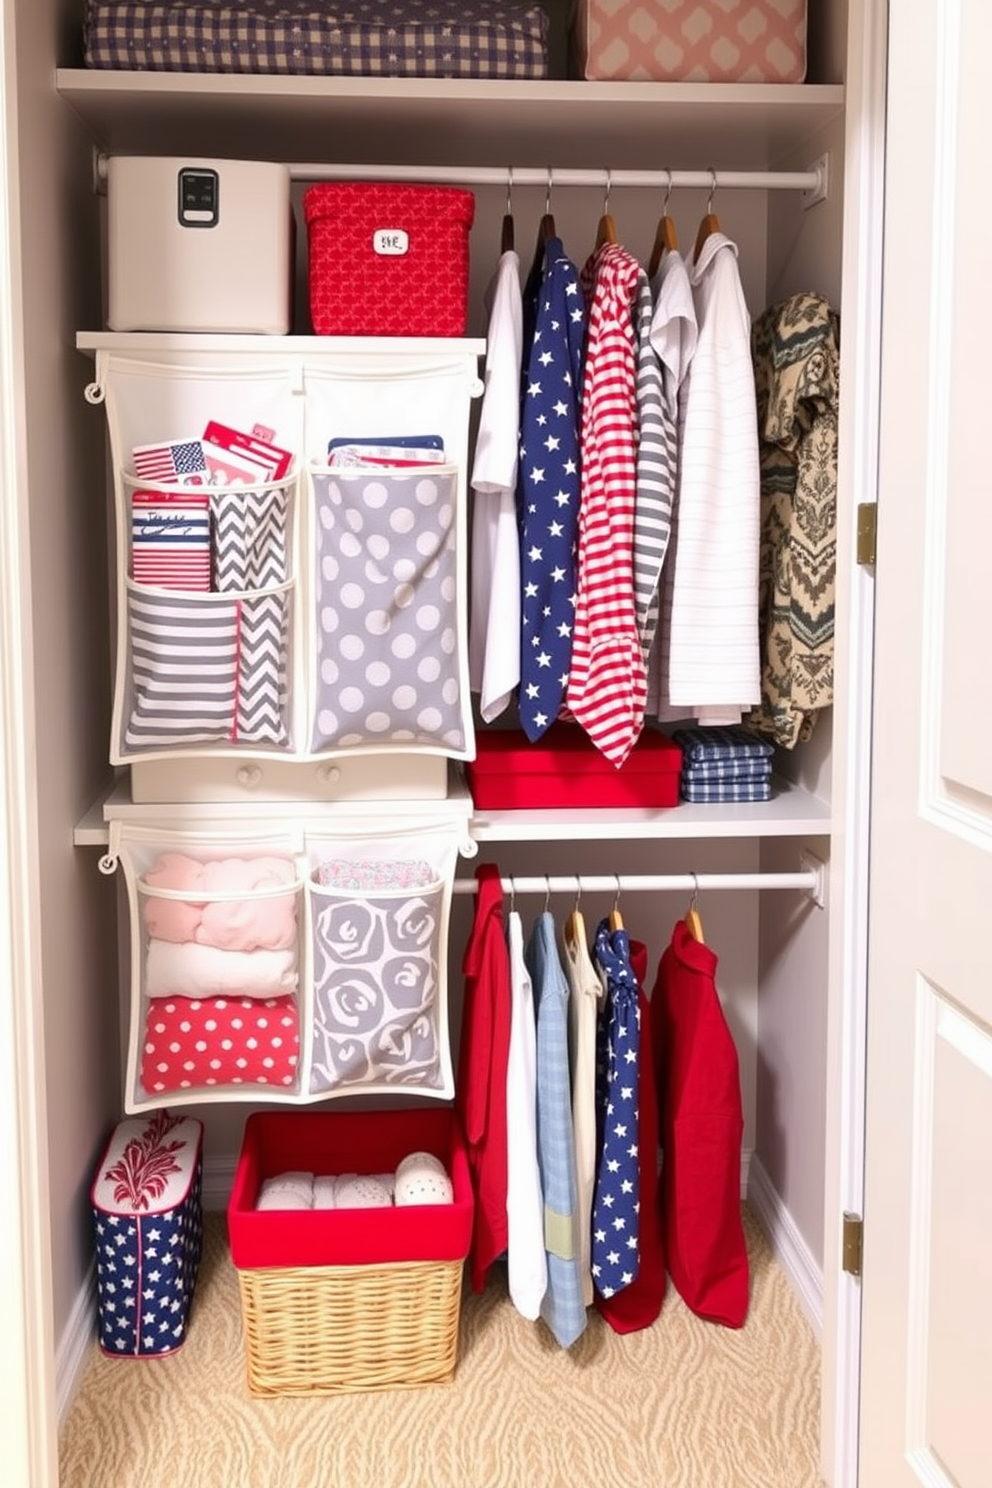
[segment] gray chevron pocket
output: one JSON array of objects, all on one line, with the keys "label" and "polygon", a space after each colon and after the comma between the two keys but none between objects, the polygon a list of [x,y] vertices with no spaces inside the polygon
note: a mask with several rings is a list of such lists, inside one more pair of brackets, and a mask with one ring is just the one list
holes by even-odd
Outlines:
[{"label": "gray chevron pocket", "polygon": [[214,525],[214,586],[217,591],[241,593],[235,742],[290,746],[288,722],[289,694],[288,663],[289,639],[289,591],[284,587],[291,577],[288,535],[290,488],[282,485],[261,490],[231,489],[211,493],[211,507]]}]

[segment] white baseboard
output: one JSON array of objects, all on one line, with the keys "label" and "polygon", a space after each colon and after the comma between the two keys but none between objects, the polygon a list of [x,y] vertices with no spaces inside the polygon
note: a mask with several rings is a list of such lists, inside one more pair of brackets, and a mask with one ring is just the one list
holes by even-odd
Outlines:
[{"label": "white baseboard", "polygon": [[788,1277],[803,1310],[818,1339],[822,1340],[823,1314],[823,1273],[758,1157],[752,1154],[748,1166],[746,1189],[747,1202],[765,1233],[774,1254]]},{"label": "white baseboard", "polygon": [[55,1359],[56,1385],[56,1400],[59,1429],[61,1429],[73,1404],[86,1362],[96,1335],[96,1270],[94,1261],[79,1291],[66,1326],[59,1341]]}]

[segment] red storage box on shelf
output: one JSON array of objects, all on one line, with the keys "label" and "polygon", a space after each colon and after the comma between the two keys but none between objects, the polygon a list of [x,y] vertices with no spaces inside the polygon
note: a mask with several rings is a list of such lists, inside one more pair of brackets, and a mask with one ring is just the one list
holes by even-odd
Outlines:
[{"label": "red storage box on shelf", "polygon": [[[473,1195],[463,1137],[453,1109],[436,1108],[369,1112],[284,1111],[249,1115],[228,1208],[229,1241],[241,1291],[249,1390],[255,1395],[321,1395],[440,1383],[452,1378],[456,1360],[463,1266],[471,1242]],[[452,1203],[357,1209],[298,1210],[256,1209],[262,1182],[283,1172],[382,1174],[392,1172],[411,1152],[428,1152],[441,1160],[453,1183]]]},{"label": "red storage box on shelf", "polygon": [[678,805],[682,750],[667,735],[654,728],[645,728],[624,764],[618,768],[605,758],[579,726],[557,722],[534,744],[520,730],[477,731],[476,758],[465,767],[475,808],[489,809],[668,807]]},{"label": "red storage box on shelf", "polygon": [[308,236],[308,273],[311,322],[316,335],[452,337],[465,335],[468,315],[469,233],[474,217],[474,194],[461,188],[387,183],[333,182],[310,186],[302,198]]}]

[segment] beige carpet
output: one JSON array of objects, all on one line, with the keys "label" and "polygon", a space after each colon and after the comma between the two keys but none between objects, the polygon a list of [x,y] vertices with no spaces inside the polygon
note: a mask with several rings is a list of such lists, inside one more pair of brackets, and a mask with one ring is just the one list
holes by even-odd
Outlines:
[{"label": "beige carpet", "polygon": [[245,1389],[239,1294],[222,1216],[208,1215],[206,1242],[187,1344],[175,1356],[155,1361],[107,1359],[95,1347],[61,1441],[61,1488],[818,1488],[819,1352],[815,1338],[751,1215],[744,1213],[753,1270],[749,1322],[738,1333],[702,1323],[690,1314],[670,1286],[660,1319],[649,1331],[617,1337],[593,1311],[585,1335],[565,1354],[542,1325],[520,1319],[507,1299],[504,1274],[496,1270],[481,1298],[466,1291],[455,1381],[428,1389],[314,1399],[253,1400]]}]

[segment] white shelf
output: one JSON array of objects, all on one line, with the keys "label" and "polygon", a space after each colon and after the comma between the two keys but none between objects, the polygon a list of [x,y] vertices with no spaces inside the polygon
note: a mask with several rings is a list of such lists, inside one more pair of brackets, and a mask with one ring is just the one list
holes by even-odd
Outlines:
[{"label": "white shelf", "polygon": [[[473,811],[466,789],[453,777],[447,801],[363,801],[359,803],[304,803],[324,823],[355,815],[403,817],[429,816],[434,809],[464,813],[470,835],[476,842],[579,841],[654,839],[812,838],[830,835],[832,814],[825,801],[776,781],[774,799],[765,803],[693,805],[684,803],[672,808],[646,808],[522,811]],[[174,826],[201,825],[207,816],[213,821],[243,820],[249,808],[253,820],[282,819],[301,804],[284,801],[252,801],[248,803],[134,805],[125,777],[94,802],[73,831],[76,846],[105,846],[108,841],[108,819],[148,820],[151,815]]]},{"label": "white shelf", "polygon": [[[372,823],[385,819],[396,825],[415,826],[418,822],[443,816],[471,823],[471,800],[456,772],[451,772],[447,796],[442,798],[321,801],[310,799],[277,799],[261,800],[246,797],[243,801],[132,803],[128,778],[124,774],[96,798],[74,829],[73,840],[76,846],[107,846],[110,820],[148,823],[153,820],[174,829],[202,830],[204,823],[214,824],[283,822],[303,816],[322,828],[332,828],[335,821],[353,822],[357,817]],[[466,841],[472,836],[467,830]]]},{"label": "white shelf", "polygon": [[338,78],[110,71],[85,69],[58,69],[55,86],[70,107],[83,119],[99,149],[118,154],[182,154],[213,157],[371,163],[611,168],[754,169],[770,167],[844,112],[843,85],[679,84],[395,78]]},{"label": "white shelf", "polygon": [[487,347],[484,338],[353,337],[302,335],[283,336],[263,334],[83,331],[76,334],[77,350],[90,353],[102,350],[125,350],[129,353],[246,353],[280,353],[304,355],[368,355],[396,357],[471,353],[480,357]]},{"label": "white shelf", "polygon": [[779,782],[773,782],[774,799],[764,803],[721,804],[681,804],[671,808],[646,808],[521,811],[476,811],[470,819],[470,830],[475,841],[546,842],[558,840],[713,839],[775,837],[823,837],[831,831],[831,808],[822,800]]}]

